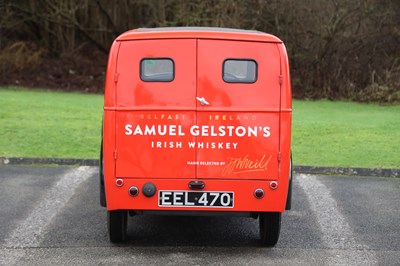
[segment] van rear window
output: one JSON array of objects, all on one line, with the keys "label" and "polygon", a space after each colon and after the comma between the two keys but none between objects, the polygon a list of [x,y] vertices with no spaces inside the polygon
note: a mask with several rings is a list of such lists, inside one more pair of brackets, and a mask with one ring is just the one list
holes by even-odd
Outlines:
[{"label": "van rear window", "polygon": [[223,63],[223,80],[228,83],[252,83],[256,82],[258,69],[257,68],[257,64],[255,60],[247,59],[226,59]]},{"label": "van rear window", "polygon": [[140,77],[142,81],[149,82],[169,82],[174,80],[174,61],[169,58],[143,58],[140,63]]}]

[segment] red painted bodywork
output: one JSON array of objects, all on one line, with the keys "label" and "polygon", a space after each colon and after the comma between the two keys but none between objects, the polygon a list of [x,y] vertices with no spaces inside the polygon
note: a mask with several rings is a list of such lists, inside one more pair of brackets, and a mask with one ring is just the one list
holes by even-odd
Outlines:
[{"label": "red painted bodywork", "polygon": [[[149,30],[143,29],[130,31],[119,36],[113,44],[110,51],[106,77],[104,108],[103,147],[106,200],[108,210],[183,210],[179,207],[158,207],[158,194],[149,198],[140,193],[135,197],[128,195],[128,188],[136,185],[140,190],[145,183],[153,182],[159,190],[189,190],[188,182],[201,179],[205,184],[204,191],[234,191],[234,208],[225,209],[185,207],[184,210],[199,211],[284,212],[288,190],[291,136],[291,88],[287,55],[283,42],[274,36],[260,32],[201,29],[173,30]],[[258,74],[256,83],[226,83],[222,78],[222,64],[226,58],[254,59],[257,63]],[[174,80],[170,82],[145,82],[140,79],[140,61],[144,58],[170,58],[174,60],[175,72]],[[146,127],[160,126],[167,129],[168,134],[127,134],[127,124],[134,132],[137,125],[144,132]],[[259,200],[253,196],[256,188],[264,188],[265,196]],[[196,97],[203,97],[211,104],[202,106]],[[278,181],[278,189],[272,190],[269,185],[270,181]],[[123,186],[117,187],[115,182],[119,177],[125,181]]]}]

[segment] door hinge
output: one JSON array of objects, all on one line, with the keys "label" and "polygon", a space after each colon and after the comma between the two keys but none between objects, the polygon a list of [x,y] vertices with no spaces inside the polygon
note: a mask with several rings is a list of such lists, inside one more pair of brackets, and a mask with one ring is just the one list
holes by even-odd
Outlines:
[{"label": "door hinge", "polygon": [[283,77],[281,74],[279,77],[279,84],[282,85],[283,83]]},{"label": "door hinge", "polygon": [[278,164],[278,174],[280,177],[280,173],[281,161],[281,152],[278,152],[277,156]]},{"label": "door hinge", "polygon": [[115,73],[114,78],[114,82],[117,83],[118,81],[118,79],[119,73]]},{"label": "door hinge", "polygon": [[113,153],[114,159],[117,160],[118,154],[116,149]]}]

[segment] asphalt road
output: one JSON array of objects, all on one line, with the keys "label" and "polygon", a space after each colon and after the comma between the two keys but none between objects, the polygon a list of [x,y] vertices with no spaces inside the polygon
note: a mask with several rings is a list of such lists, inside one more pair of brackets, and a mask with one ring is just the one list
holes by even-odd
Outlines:
[{"label": "asphalt road", "polygon": [[400,265],[400,179],[389,178],[330,176],[317,176],[298,174],[294,176],[293,209],[283,215],[280,241],[274,248],[260,247],[258,240],[258,221],[251,218],[208,217],[137,216],[129,218],[128,233],[130,237],[125,245],[113,245],[108,241],[105,209],[98,205],[98,190],[97,169],[93,167],[50,167],[0,166],[0,265]]}]

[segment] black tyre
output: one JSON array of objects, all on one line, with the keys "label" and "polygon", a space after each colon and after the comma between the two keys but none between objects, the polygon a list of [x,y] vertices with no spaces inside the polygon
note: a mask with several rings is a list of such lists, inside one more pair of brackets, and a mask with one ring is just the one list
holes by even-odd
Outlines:
[{"label": "black tyre", "polygon": [[291,208],[292,198],[292,182],[293,174],[292,176],[293,171],[292,162],[292,155],[290,158],[289,181],[288,191],[286,205],[285,209],[288,210],[292,209]]},{"label": "black tyre", "polygon": [[127,230],[127,219],[128,219],[126,210],[117,210],[115,211],[108,211],[107,214],[107,218],[109,237],[111,242],[116,243],[124,242],[126,238]]},{"label": "black tyre", "polygon": [[99,182],[100,186],[99,190],[100,202],[100,206],[105,207],[106,207],[106,198],[105,194],[104,175],[104,169],[103,150],[103,142],[101,142],[100,154],[100,158],[99,163],[100,161],[99,168]]},{"label": "black tyre", "polygon": [[277,212],[265,212],[259,214],[260,236],[262,245],[271,247],[275,245],[279,239],[281,223],[281,213]]}]

